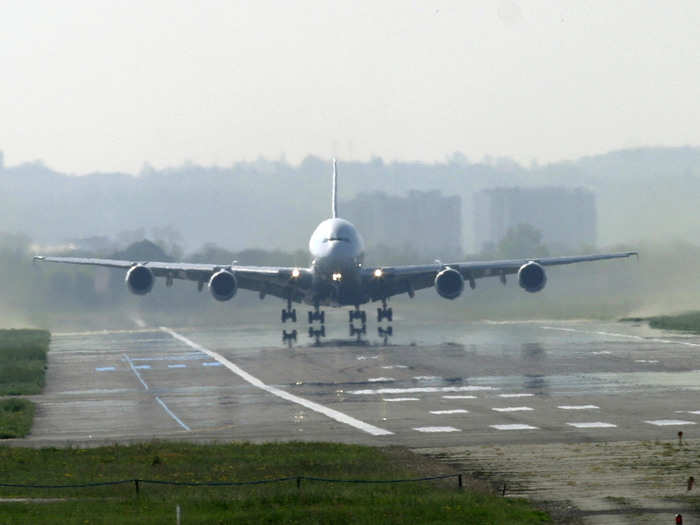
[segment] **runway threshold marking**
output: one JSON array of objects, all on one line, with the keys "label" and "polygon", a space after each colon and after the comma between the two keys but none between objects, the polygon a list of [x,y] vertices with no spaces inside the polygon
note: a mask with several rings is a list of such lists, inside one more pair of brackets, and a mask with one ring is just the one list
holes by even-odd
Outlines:
[{"label": "runway threshold marking", "polygon": [[425,433],[430,433],[451,432],[460,432],[461,430],[457,428],[449,426],[431,426],[427,427],[415,427],[414,430]]},{"label": "runway threshold marking", "polygon": [[525,424],[501,424],[499,425],[488,425],[492,428],[499,430],[537,430],[540,428]]},{"label": "runway threshold marking", "polygon": [[618,426],[612,423],[602,422],[578,422],[574,423],[565,423],[569,426],[577,428],[615,428]]},{"label": "runway threshold marking", "polygon": [[206,354],[220,363],[242,379],[254,386],[271,394],[326,416],[334,420],[375,436],[393,435],[393,432],[380,428],[359,420],[339,411],[300,397],[278,388],[264,383],[219,354],[208,349],[196,343],[167,327],[159,327],[162,331],[194,349]]},{"label": "runway threshold marking", "polygon": [[685,425],[695,425],[696,423],[691,421],[681,420],[661,419],[663,420],[646,420],[645,423],[657,426],[664,426]]}]

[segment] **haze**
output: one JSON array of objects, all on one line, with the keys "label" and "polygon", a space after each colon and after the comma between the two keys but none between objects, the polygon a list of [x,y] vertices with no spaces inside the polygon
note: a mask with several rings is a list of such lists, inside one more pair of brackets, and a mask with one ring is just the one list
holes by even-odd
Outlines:
[{"label": "haze", "polygon": [[298,162],[308,154],[365,160],[377,154],[385,159],[439,161],[458,150],[471,159],[506,155],[524,164],[552,162],[636,145],[700,145],[700,100],[695,91],[699,78],[700,4],[693,2],[494,2],[316,1],[292,2],[101,2],[76,0],[67,2],[31,1],[6,5],[0,18],[0,145],[7,165],[41,159],[59,171],[81,174],[96,171],[138,172],[145,162],[161,168],[185,162],[224,165],[261,156]]}]

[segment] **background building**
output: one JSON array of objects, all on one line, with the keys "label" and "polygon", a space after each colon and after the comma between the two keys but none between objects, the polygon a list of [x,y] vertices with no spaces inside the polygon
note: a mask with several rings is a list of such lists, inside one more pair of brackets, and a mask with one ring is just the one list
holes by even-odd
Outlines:
[{"label": "background building", "polygon": [[592,192],[582,188],[545,187],[533,188],[512,187],[482,190],[474,194],[474,232],[477,250],[482,251],[496,245],[505,235],[509,229],[520,224],[529,224],[542,232],[544,244],[550,247],[575,249],[585,246],[595,246],[597,234],[597,218],[595,196]]},{"label": "background building", "polygon": [[339,214],[349,220],[357,227],[364,238],[368,249],[380,246],[399,250],[405,253],[411,252],[430,259],[439,258],[446,260],[458,258],[463,255],[462,236],[461,198],[456,196],[444,196],[438,191],[411,191],[405,196],[395,196],[380,192],[359,194],[355,199],[342,203]]}]

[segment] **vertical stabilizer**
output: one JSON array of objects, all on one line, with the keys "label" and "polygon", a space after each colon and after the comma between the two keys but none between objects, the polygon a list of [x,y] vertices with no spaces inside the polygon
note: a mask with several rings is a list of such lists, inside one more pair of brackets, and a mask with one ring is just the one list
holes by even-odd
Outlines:
[{"label": "vertical stabilizer", "polygon": [[334,157],[332,161],[333,165],[333,172],[332,195],[332,218],[338,218],[337,201],[337,173],[336,160]]}]

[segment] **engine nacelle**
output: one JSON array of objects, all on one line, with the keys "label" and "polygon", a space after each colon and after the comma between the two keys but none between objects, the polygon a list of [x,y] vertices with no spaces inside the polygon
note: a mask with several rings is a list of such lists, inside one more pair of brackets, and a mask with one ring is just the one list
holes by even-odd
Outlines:
[{"label": "engine nacelle", "polygon": [[545,287],[547,280],[546,274],[544,269],[540,264],[531,261],[523,265],[518,272],[518,280],[520,287],[528,292],[533,293],[539,292]]},{"label": "engine nacelle", "polygon": [[464,288],[464,279],[460,272],[451,268],[447,268],[437,273],[434,284],[437,292],[441,297],[448,299],[454,299],[460,296]]},{"label": "engine nacelle", "polygon": [[209,281],[208,286],[211,293],[214,298],[219,301],[228,301],[236,295],[237,291],[237,281],[234,274],[226,270],[220,270],[212,275]]},{"label": "engine nacelle", "polygon": [[144,295],[149,293],[153,287],[155,279],[151,270],[143,264],[138,264],[131,267],[127,272],[125,277],[125,281],[130,292],[137,295]]}]

